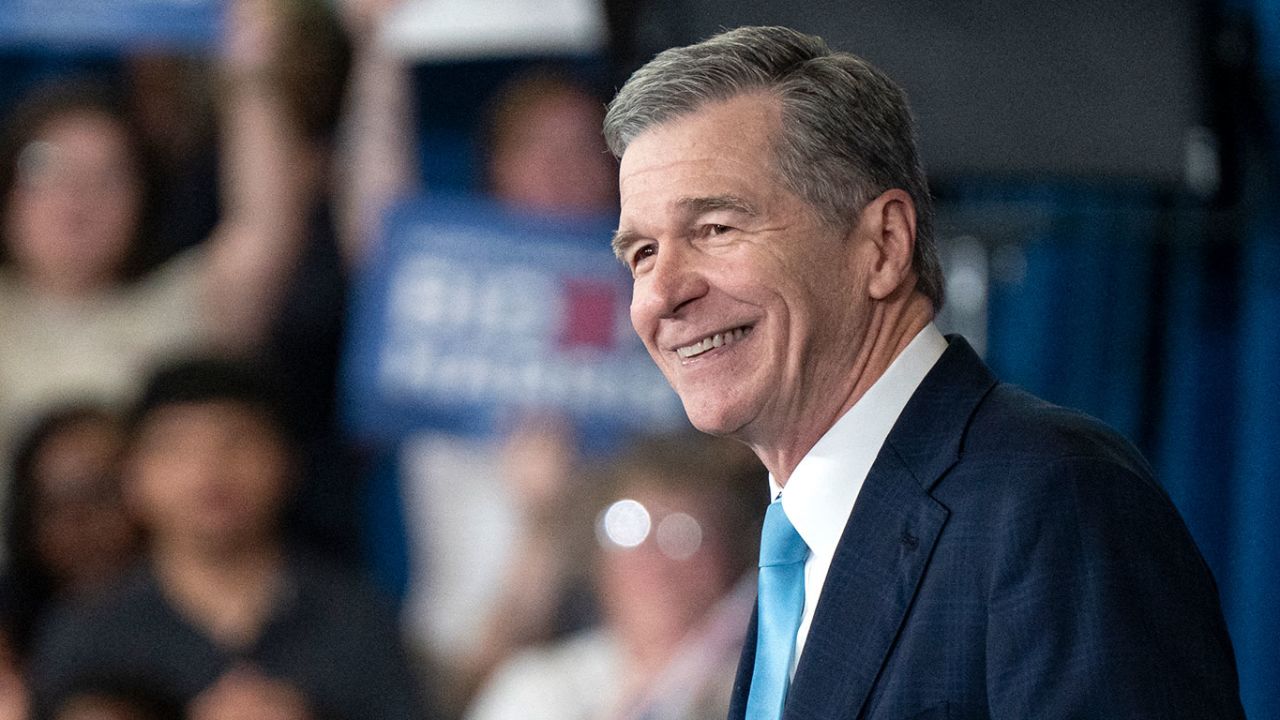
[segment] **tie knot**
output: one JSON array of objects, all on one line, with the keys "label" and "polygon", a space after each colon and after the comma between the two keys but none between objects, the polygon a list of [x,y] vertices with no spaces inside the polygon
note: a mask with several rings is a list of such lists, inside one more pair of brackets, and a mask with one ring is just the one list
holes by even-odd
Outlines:
[{"label": "tie knot", "polygon": [[808,548],[804,541],[792,524],[784,511],[781,501],[777,500],[770,504],[766,512],[762,532],[759,567],[798,563],[802,563],[807,559]]}]

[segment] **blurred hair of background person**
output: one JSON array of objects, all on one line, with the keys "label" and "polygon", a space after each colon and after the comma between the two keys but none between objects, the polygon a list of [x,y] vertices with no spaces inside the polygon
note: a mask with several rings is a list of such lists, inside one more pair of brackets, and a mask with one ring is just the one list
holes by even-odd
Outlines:
[{"label": "blurred hair of background person", "polygon": [[0,445],[8,445],[17,425],[50,402],[88,396],[115,403],[129,397],[148,365],[163,355],[204,344],[245,352],[261,343],[302,242],[305,225],[307,184],[316,180],[314,155],[306,150],[304,116],[290,108],[283,87],[291,78],[277,70],[287,27],[281,9],[292,5],[261,0],[238,0],[230,5],[228,32],[220,59],[222,160],[225,200],[222,218],[208,243],[131,282],[130,259],[137,250],[148,198],[146,177],[136,137],[116,102],[105,92],[82,84],[57,84],[37,93],[12,114],[0,151],[0,237],[6,261],[0,282],[0,384]]},{"label": "blurred hair of background person", "polygon": [[740,646],[754,603],[753,560],[760,515],[765,500],[759,490],[764,471],[746,449],[732,442],[691,435],[638,438],[606,472],[598,490],[609,499],[577,517],[583,529],[594,521],[600,545],[591,565],[602,613],[599,626],[554,643],[525,649],[499,666],[468,712],[468,720],[496,720],[513,717],[557,720],[654,717],[668,719],[721,718],[725,714]]},{"label": "blurred hair of background person", "polygon": [[124,464],[124,494],[148,534],[146,562],[109,593],[66,607],[49,621],[37,644],[30,671],[39,717],[51,717],[86,681],[135,683],[165,701],[179,704],[195,720],[238,717],[414,719],[427,718],[400,645],[395,615],[351,574],[285,547],[278,517],[294,482],[296,457],[284,431],[270,376],[255,367],[223,360],[195,359],[167,366],[153,377],[132,417]]},{"label": "blurred hair of background person", "polygon": [[41,419],[19,444],[15,459],[4,528],[11,560],[0,580],[4,616],[1,620],[15,658],[22,664],[27,659],[33,634],[37,632],[48,609],[60,601],[90,596],[113,583],[138,556],[140,532],[125,508],[121,494],[119,464],[125,434],[120,420],[98,407],[82,405],[55,410]]},{"label": "blurred hair of background person", "polygon": [[146,164],[151,199],[135,259],[140,271],[153,268],[179,252],[205,240],[217,225],[219,210],[216,98],[216,74],[204,57],[178,51],[143,48],[128,52],[121,62],[121,102],[136,132]]}]

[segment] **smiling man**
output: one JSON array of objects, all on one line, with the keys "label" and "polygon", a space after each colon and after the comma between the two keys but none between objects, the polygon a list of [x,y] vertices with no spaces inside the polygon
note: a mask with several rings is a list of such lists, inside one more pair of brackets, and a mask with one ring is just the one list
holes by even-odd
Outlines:
[{"label": "smiling man", "polygon": [[1138,453],[1112,430],[1079,413],[1057,408],[997,381],[962,338],[944,338],[931,322],[944,297],[932,226],[932,208],[904,94],[889,78],[856,56],[831,52],[819,39],[782,28],[740,28],[696,45],[664,52],[633,75],[610,105],[604,131],[620,165],[621,217],[613,248],[634,275],[632,323],[699,430],[737,438],[755,450],[770,472],[772,497],[763,535],[758,610],[744,648],[730,718],[1242,718],[1233,657],[1213,580],[1175,510]]}]

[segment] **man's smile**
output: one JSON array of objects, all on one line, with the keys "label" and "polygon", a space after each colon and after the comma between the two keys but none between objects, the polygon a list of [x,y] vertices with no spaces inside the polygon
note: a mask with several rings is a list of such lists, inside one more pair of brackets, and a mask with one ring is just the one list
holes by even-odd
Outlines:
[{"label": "man's smile", "polygon": [[752,326],[746,325],[713,334],[693,343],[676,348],[675,352],[682,359],[689,359],[700,355],[713,349],[725,346],[741,340],[751,332]]}]

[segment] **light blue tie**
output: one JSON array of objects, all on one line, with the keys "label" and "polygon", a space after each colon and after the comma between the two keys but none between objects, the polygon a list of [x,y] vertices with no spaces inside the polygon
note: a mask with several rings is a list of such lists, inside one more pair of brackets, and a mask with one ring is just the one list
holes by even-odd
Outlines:
[{"label": "light blue tie", "polygon": [[758,623],[755,661],[746,712],[746,720],[778,720],[781,716],[787,693],[796,637],[804,607],[804,565],[809,549],[785,514],[780,500],[775,500],[767,509],[762,532],[758,586]]}]

